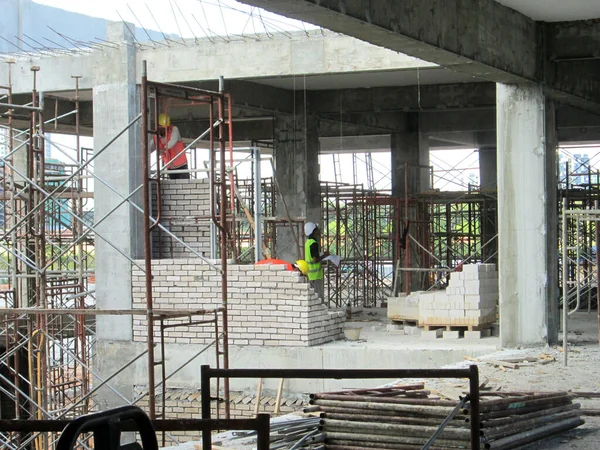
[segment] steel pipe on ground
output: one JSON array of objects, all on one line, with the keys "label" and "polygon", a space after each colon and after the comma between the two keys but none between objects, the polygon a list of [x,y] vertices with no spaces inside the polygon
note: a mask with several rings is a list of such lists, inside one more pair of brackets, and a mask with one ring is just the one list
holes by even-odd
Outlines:
[{"label": "steel pipe on ground", "polygon": [[[438,428],[437,426],[426,426],[402,425],[385,423],[363,422],[351,422],[340,420],[327,420],[326,425],[322,428],[326,431],[333,430],[356,430],[367,431],[373,434],[390,434],[395,435],[400,434],[404,436],[423,437],[428,438],[436,432]],[[469,440],[470,436],[470,429],[461,429],[448,427],[442,431],[440,436],[445,439],[450,439]]]},{"label": "steel pipe on ground", "polygon": [[572,401],[574,397],[570,395],[564,395],[547,395],[531,398],[522,398],[501,399],[498,401],[484,401],[480,403],[480,412],[483,414],[491,412],[508,410],[515,411],[524,408],[535,406],[544,406],[556,403],[562,403]]},{"label": "steel pipe on ground", "polygon": [[[382,423],[394,423],[408,425],[420,425],[437,427],[441,423],[439,419],[434,419],[407,417],[389,416],[381,415],[357,414],[349,413],[345,414],[325,412],[324,415],[326,422],[330,419],[337,420],[341,420],[353,422],[358,421],[366,421]],[[469,424],[461,418],[456,418],[451,423],[453,427],[469,429]]]},{"label": "steel pipe on ground", "polygon": [[369,402],[341,401],[328,400],[316,400],[315,403],[321,406],[328,406],[342,408],[361,408],[369,410],[382,410],[400,412],[427,417],[438,417],[445,418],[455,409],[452,407],[442,407],[419,405],[393,404]]},{"label": "steel pipe on ground", "polygon": [[312,394],[310,402],[311,405],[320,404],[319,400],[327,400],[342,401],[346,402],[350,401],[359,402],[378,403],[401,404],[419,405],[440,406],[455,407],[457,402],[445,400],[439,400],[424,398],[424,399],[400,397],[379,397],[363,395],[348,395],[326,394]]},{"label": "steel pipe on ground", "polygon": [[559,407],[567,405],[572,404],[572,400],[563,398],[543,405],[533,405],[519,408],[507,409],[496,411],[484,413],[483,412],[480,416],[481,421],[499,418],[523,415],[543,410],[548,409]]},{"label": "steel pipe on ground", "polygon": [[515,448],[534,441],[560,433],[579,426],[586,422],[577,416],[576,418],[572,418],[556,423],[551,424],[535,429],[526,431],[510,436],[489,442],[490,448],[494,450],[506,450]]},{"label": "steel pipe on ground", "polygon": [[[554,408],[544,409],[530,413],[516,416],[512,416],[482,421],[481,426],[482,429],[486,429],[515,423],[516,425],[521,421],[543,416],[548,416],[560,413],[579,409],[582,406],[578,403],[576,404],[571,404]],[[469,418],[464,421],[468,423]]]},{"label": "steel pipe on ground", "polygon": [[[374,434],[362,433],[338,432],[339,431],[331,432],[327,431],[325,434],[325,440],[327,448],[340,442],[349,441],[358,442],[366,448],[374,446],[380,446],[390,448],[397,448],[401,445],[409,446],[410,445],[422,448],[428,438],[419,438],[400,436],[383,436]],[[470,444],[470,440],[454,440],[438,439],[435,444],[440,447],[461,448],[469,448]]]},{"label": "steel pipe on ground", "polygon": [[495,440],[513,435],[522,432],[535,429],[548,424],[558,422],[572,418],[579,417],[579,411],[574,410],[547,416],[538,417],[513,424],[506,425],[499,427],[485,429],[483,433],[488,440]]}]

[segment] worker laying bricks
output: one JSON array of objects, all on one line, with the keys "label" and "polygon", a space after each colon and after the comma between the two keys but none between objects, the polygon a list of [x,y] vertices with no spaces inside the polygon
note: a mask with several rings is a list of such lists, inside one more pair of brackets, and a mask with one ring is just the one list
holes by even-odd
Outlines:
[{"label": "worker laying bricks", "polygon": [[324,251],[326,252],[320,255],[320,242],[321,234],[317,225],[312,222],[307,222],[304,227],[304,230],[307,237],[307,240],[305,244],[305,259],[308,264],[308,278],[313,288],[321,300],[325,303],[324,296],[322,261],[329,256],[329,251]]}]

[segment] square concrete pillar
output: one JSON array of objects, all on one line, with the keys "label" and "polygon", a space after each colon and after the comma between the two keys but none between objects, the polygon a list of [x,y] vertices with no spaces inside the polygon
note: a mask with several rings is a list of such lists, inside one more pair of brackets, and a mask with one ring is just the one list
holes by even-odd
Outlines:
[{"label": "square concrete pillar", "polygon": [[500,337],[503,346],[539,345],[557,338],[556,260],[557,244],[556,217],[556,147],[554,113],[554,105],[545,98],[540,85],[532,84],[509,85],[497,84],[498,233],[499,238]]},{"label": "square concrete pillar", "polygon": [[[143,234],[142,215],[126,202],[111,212],[142,183],[140,124],[139,120],[103,151],[94,162],[95,222],[110,214],[97,228],[96,243],[96,301],[98,309],[132,309],[132,265],[130,259],[142,257]],[[139,88],[136,83],[136,52],[128,27],[123,23],[110,23],[108,27],[108,39],[118,44],[119,48],[105,48],[103,52],[96,52],[94,66],[93,110],[94,124],[94,149],[95,155],[102,149],[139,114],[140,106]],[[132,316],[128,315],[113,316],[97,316],[96,327],[98,356],[95,360],[96,369],[106,378],[137,353],[132,350]],[[126,371],[110,383],[126,398],[133,398],[132,374]],[[97,397],[100,407],[108,408],[123,404],[123,399],[106,388]],[[141,206],[141,194],[131,198]],[[130,23],[129,28],[135,29]],[[136,382],[143,383],[143,379]]]},{"label": "square concrete pillar", "polygon": [[[308,114],[285,115],[281,114],[276,117],[274,138],[275,142],[274,151],[275,176],[291,217],[306,217],[307,221],[312,221],[321,225],[321,213],[319,175],[319,122],[316,116]],[[293,261],[299,258],[303,258],[305,237],[302,229],[299,238],[301,251],[299,255],[296,247],[296,243],[289,227],[279,226],[277,234],[277,257],[289,261]],[[278,197],[276,215],[281,218],[286,216],[287,211]]]},{"label": "square concrete pillar", "polygon": [[498,241],[496,236],[497,232],[497,203],[494,199],[497,193],[497,153],[496,146],[481,146],[478,151],[479,156],[480,188],[481,192],[489,194],[484,196],[481,208],[481,224],[482,248],[481,252],[483,261],[497,264],[497,247]]},{"label": "square concrete pillar", "polygon": [[478,152],[479,156],[480,187],[481,191],[496,191],[497,187],[497,150],[495,146],[493,147],[485,146],[487,147],[480,147]]},{"label": "square concrete pillar", "polygon": [[[419,125],[419,116],[415,113],[408,113],[406,119],[404,130],[392,133],[391,138],[391,160],[392,196],[401,199],[402,205],[407,195],[411,197],[430,188],[429,153],[429,137],[425,134],[420,132]],[[420,287],[423,274],[419,272],[411,272],[408,278],[405,271],[396,286],[402,291],[412,291]],[[411,248],[416,248],[415,244],[409,241],[407,249],[402,251],[400,255],[394,253],[394,261],[402,260],[401,265],[405,267],[404,254],[415,255]],[[408,218],[414,225],[417,214],[415,207],[409,207]],[[413,267],[420,267],[422,263],[412,256],[409,265]]]},{"label": "square concrete pillar", "polygon": [[391,134],[391,140],[392,190],[392,196],[403,198],[408,187],[408,195],[413,195],[428,189],[430,185],[429,162],[429,137],[425,134],[420,132],[418,124],[418,114],[409,114],[407,118],[408,125],[405,131],[399,131]]}]

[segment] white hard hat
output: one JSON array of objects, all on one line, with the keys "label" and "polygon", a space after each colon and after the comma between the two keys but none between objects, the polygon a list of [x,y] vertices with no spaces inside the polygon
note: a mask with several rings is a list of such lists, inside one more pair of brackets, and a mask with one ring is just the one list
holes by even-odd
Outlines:
[{"label": "white hard hat", "polygon": [[310,236],[314,231],[317,227],[317,226],[315,223],[311,222],[307,222],[304,226],[305,235],[308,236]]}]

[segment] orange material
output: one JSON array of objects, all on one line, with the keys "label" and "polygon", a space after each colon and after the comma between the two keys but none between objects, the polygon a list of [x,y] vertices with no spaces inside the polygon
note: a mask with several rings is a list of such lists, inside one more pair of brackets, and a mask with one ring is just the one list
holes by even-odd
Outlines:
[{"label": "orange material", "polygon": [[293,265],[283,260],[277,259],[265,259],[260,261],[259,260],[256,264],[256,265],[269,264],[277,264],[284,265],[286,266],[286,270],[292,271],[294,270]]},{"label": "orange material", "polygon": [[187,158],[184,151],[185,147],[184,143],[182,141],[178,141],[171,149],[167,149],[165,143],[170,142],[173,126],[169,126],[167,129],[166,137],[158,140],[158,147],[163,163],[168,169],[173,170],[187,165]]}]

